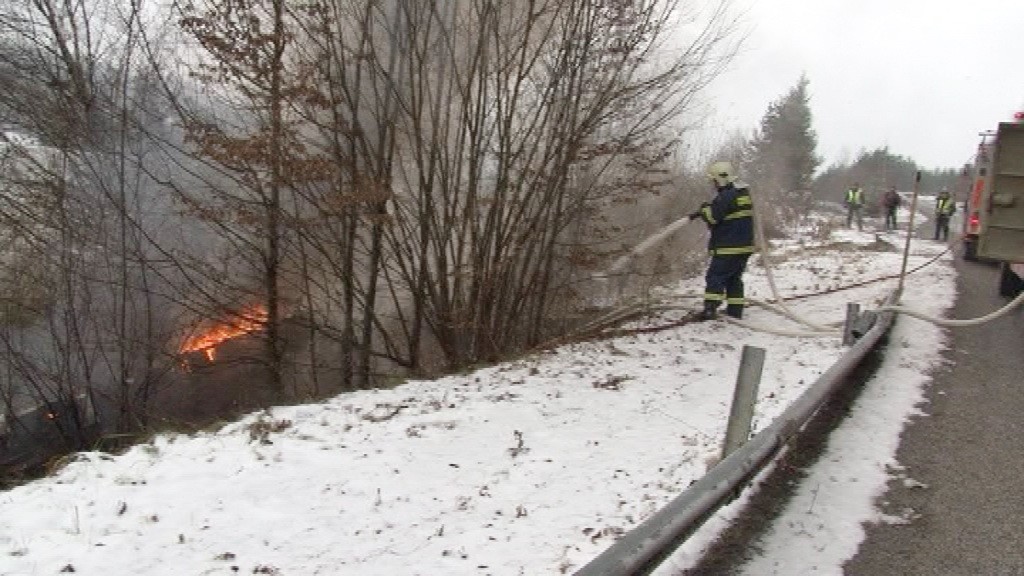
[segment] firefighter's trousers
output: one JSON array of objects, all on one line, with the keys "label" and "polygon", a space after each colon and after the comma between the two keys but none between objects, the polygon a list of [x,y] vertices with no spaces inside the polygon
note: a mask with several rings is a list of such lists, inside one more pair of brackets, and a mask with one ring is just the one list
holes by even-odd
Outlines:
[{"label": "firefighter's trousers", "polygon": [[744,288],[742,277],[750,254],[738,254],[734,255],[713,255],[706,274],[705,310],[715,310],[723,301],[727,304],[726,313],[736,318],[741,318],[744,305]]}]

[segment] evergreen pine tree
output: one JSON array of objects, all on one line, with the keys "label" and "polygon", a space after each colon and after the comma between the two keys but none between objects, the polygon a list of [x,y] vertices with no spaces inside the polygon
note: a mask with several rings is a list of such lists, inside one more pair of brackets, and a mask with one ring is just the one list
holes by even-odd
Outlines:
[{"label": "evergreen pine tree", "polygon": [[770,104],[759,129],[750,142],[746,157],[746,171],[752,179],[750,183],[759,202],[759,211],[769,231],[806,214],[811,204],[811,186],[815,172],[822,159],[816,154],[817,136],[812,127],[812,118],[809,104],[808,79],[802,75],[798,82],[785,96]]},{"label": "evergreen pine tree", "polygon": [[967,191],[962,180],[961,169],[951,167],[943,168],[924,169],[911,158],[892,153],[887,146],[871,150],[861,150],[854,162],[836,163],[824,170],[816,177],[813,187],[817,199],[835,202],[841,202],[847,187],[858,181],[868,195],[877,201],[885,191],[891,187],[908,192],[913,190],[915,175],[919,170],[922,174],[920,189],[924,194],[934,194],[944,188],[961,196],[965,196]]}]

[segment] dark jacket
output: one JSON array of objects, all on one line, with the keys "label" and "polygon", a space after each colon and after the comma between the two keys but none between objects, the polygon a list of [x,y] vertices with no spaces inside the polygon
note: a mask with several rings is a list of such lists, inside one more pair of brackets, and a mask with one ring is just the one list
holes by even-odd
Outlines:
[{"label": "dark jacket", "polygon": [[745,187],[738,189],[731,183],[719,188],[715,198],[709,203],[705,203],[700,210],[700,216],[710,227],[709,251],[715,255],[748,254],[754,252],[753,210],[749,190]]},{"label": "dark jacket", "polygon": [[887,191],[883,201],[884,207],[890,210],[896,209],[901,203],[901,199],[898,193],[892,190]]}]

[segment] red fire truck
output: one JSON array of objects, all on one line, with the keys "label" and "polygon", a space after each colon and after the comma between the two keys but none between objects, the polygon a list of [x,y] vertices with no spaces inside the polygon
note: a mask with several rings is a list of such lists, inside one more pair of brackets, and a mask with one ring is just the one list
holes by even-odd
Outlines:
[{"label": "red fire truck", "polygon": [[1024,287],[1024,111],[1014,115],[1014,122],[1000,123],[997,130],[983,133],[976,155],[964,211],[964,258],[968,260],[981,260],[999,263],[1000,271],[999,293],[1005,296],[1016,296]]}]

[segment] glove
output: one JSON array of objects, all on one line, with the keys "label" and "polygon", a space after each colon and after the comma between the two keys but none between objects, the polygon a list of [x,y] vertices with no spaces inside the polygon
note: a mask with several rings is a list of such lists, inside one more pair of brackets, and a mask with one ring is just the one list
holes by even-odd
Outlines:
[{"label": "glove", "polygon": [[702,218],[703,212],[705,209],[711,206],[711,202],[703,202],[700,206],[700,210],[694,212],[688,215],[691,220]]}]

